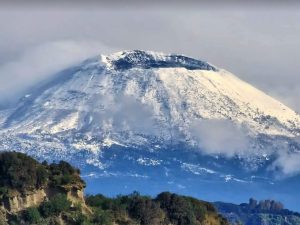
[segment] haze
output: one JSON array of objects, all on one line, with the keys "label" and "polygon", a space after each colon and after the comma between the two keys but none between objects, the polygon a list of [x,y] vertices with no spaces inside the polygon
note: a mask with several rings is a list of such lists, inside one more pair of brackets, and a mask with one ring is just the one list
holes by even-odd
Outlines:
[{"label": "haze", "polygon": [[110,4],[106,2],[102,4],[82,4],[65,1],[63,5],[27,4],[2,4],[0,11],[0,100],[2,105],[15,100],[27,92],[29,88],[42,81],[61,69],[92,56],[102,53],[108,53],[125,49],[138,49],[159,51],[169,53],[180,53],[204,60],[224,69],[228,70],[278,99],[294,109],[300,112],[300,102],[298,98],[300,91],[299,85],[300,81],[299,71],[300,45],[300,9],[292,2],[287,2],[285,6],[275,4],[271,7],[264,3],[230,5],[210,4],[197,4],[193,2],[184,5],[179,2],[161,4],[157,2],[152,5],[141,2],[132,1],[126,5],[120,3]]}]

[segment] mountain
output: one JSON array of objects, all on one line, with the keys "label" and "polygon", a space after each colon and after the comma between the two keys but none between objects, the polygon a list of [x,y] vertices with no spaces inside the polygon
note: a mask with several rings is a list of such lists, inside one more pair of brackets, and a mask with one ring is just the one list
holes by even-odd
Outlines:
[{"label": "mountain", "polygon": [[[259,195],[263,197],[268,191],[273,190],[273,194],[285,198],[281,187],[288,182],[281,177],[288,176],[294,190],[300,185],[295,174],[299,169],[295,160],[299,155],[300,115],[283,104],[228,72],[206,62],[181,55],[159,53],[135,50],[94,57],[54,75],[52,79],[32,88],[19,102],[16,106],[0,112],[0,150],[14,150],[27,153],[41,160],[66,160],[82,168],[84,179],[96,186],[98,181],[109,195],[139,189],[144,190],[151,184],[150,194],[166,189],[193,195],[197,197],[204,195],[211,200],[217,197],[211,190],[217,190],[222,200],[241,201],[243,197],[235,192],[228,194],[226,188],[239,192]],[[286,199],[292,207],[297,207],[294,198]],[[93,192],[92,184],[89,191]],[[257,189],[257,185],[264,186]]]},{"label": "mountain", "polygon": [[228,203],[218,202],[214,203],[219,212],[221,212],[223,216],[225,216],[231,224],[257,225],[291,225],[300,224],[300,214],[283,208],[282,203],[271,200],[266,200],[258,202],[258,201],[254,199],[250,199],[248,203],[239,204],[239,205]]}]

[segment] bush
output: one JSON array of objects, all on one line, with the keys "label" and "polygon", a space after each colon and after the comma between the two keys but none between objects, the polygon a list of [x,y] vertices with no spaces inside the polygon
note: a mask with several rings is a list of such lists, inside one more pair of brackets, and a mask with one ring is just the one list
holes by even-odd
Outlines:
[{"label": "bush", "polygon": [[24,213],[24,219],[31,224],[35,224],[39,222],[41,218],[41,217],[40,213],[38,209],[34,207],[30,207],[32,208],[28,208]]},{"label": "bush", "polygon": [[22,153],[12,152],[0,152],[0,187],[2,187],[0,191],[0,197],[5,194],[5,189],[13,189],[18,191],[22,193],[30,190],[42,188],[47,185],[54,187],[58,187],[68,185],[79,185],[85,188],[85,183],[80,177],[80,171],[72,167],[69,163],[62,161],[58,163],[53,163],[49,165],[46,162],[40,163],[34,159]]},{"label": "bush", "polygon": [[201,222],[205,220],[205,216],[207,213],[207,211],[216,212],[215,208],[209,203],[205,203],[193,198],[189,197],[184,197],[186,201],[188,201],[191,205],[192,210],[197,220]]},{"label": "bush", "polygon": [[36,172],[37,179],[36,182],[36,186],[37,188],[41,187],[47,182],[49,175],[47,169],[42,165],[41,165],[37,167]]},{"label": "bush", "polygon": [[97,209],[96,211],[95,209],[93,220],[92,219],[93,223],[94,223],[98,225],[112,225],[113,223],[113,217],[110,212]]},{"label": "bush", "polygon": [[62,194],[58,194],[48,201],[41,204],[40,209],[40,211],[44,217],[47,217],[55,215],[58,216],[60,213],[69,209],[71,205],[71,203],[67,198],[67,196]]},{"label": "bush", "polygon": [[0,187],[0,199],[5,196],[7,195],[8,191],[9,190],[5,187]]},{"label": "bush", "polygon": [[39,165],[37,161],[24,154],[20,153],[12,152],[5,152],[0,154],[0,186],[5,187],[16,189],[21,191],[27,189],[31,189],[43,185],[44,180],[37,184],[37,170],[38,165]]},{"label": "bush", "polygon": [[185,197],[174,194],[171,194],[167,192],[158,195],[156,199],[161,204],[161,208],[167,213],[169,219],[172,224],[181,225],[192,225],[196,224],[196,216],[193,207],[192,203]]},{"label": "bush", "polygon": [[148,197],[143,197],[139,195],[133,195],[129,207],[128,211],[130,216],[135,219],[142,225],[147,225],[160,224],[160,223],[163,219],[163,212],[160,208],[160,205],[156,202],[152,201],[152,199]]},{"label": "bush", "polygon": [[82,213],[81,211],[67,211],[62,213],[62,218],[65,224],[72,225],[91,225],[90,221],[89,223],[89,218],[83,214]]},{"label": "bush", "polygon": [[71,184],[82,184],[83,187],[85,187],[85,184],[83,180],[79,177],[80,172],[79,170],[72,167],[69,163],[62,161],[61,160],[58,164],[54,163],[52,163],[49,167],[49,168],[51,175],[50,179],[51,181],[51,185],[55,187],[58,186],[66,185]]},{"label": "bush", "polygon": [[94,196],[89,196],[86,198],[86,202],[89,206],[93,207],[97,207],[101,209],[106,210],[113,209],[114,205],[115,205],[113,200],[106,197],[100,194],[98,194]]}]

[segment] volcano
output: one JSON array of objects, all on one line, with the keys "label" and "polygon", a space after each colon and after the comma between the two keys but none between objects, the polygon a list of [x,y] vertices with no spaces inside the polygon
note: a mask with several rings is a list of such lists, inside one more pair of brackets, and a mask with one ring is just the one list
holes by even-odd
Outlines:
[{"label": "volcano", "polygon": [[[103,187],[103,193],[111,195],[138,190],[153,194],[163,190],[169,190],[191,195],[209,200],[240,201],[247,199],[249,194],[257,198],[274,197],[286,203],[292,208],[297,207],[293,194],[300,186],[296,168],[290,166],[291,160],[299,158],[300,146],[300,115],[288,107],[229,72],[204,61],[181,55],[135,50],[94,57],[64,70],[52,76],[51,80],[46,81],[33,88],[13,107],[0,111],[0,151],[20,151],[31,155],[40,160],[54,161],[63,159],[71,162],[81,169],[87,182]],[[93,192],[93,185],[89,184],[90,192]],[[287,198],[285,192],[291,193]]]}]

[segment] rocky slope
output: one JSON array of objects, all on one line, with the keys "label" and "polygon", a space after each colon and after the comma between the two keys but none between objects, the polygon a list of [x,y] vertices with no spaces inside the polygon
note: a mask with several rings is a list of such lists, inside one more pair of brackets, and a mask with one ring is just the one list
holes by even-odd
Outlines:
[{"label": "rocky slope", "polygon": [[271,200],[265,200],[259,202],[253,199],[249,199],[249,203],[244,203],[239,205],[235,204],[219,202],[214,203],[216,207],[232,224],[255,225],[295,225],[300,224],[300,214],[283,208],[282,203]]},{"label": "rocky slope", "polygon": [[59,194],[64,194],[68,200],[69,200],[74,204],[80,204],[85,208],[85,204],[83,194],[84,183],[79,176],[79,172],[71,167],[70,165],[64,162],[57,164],[54,163],[49,165],[45,163],[41,164],[29,157],[21,153],[11,152],[0,153],[0,208],[9,215],[21,212],[31,207],[36,207],[48,200]]}]

